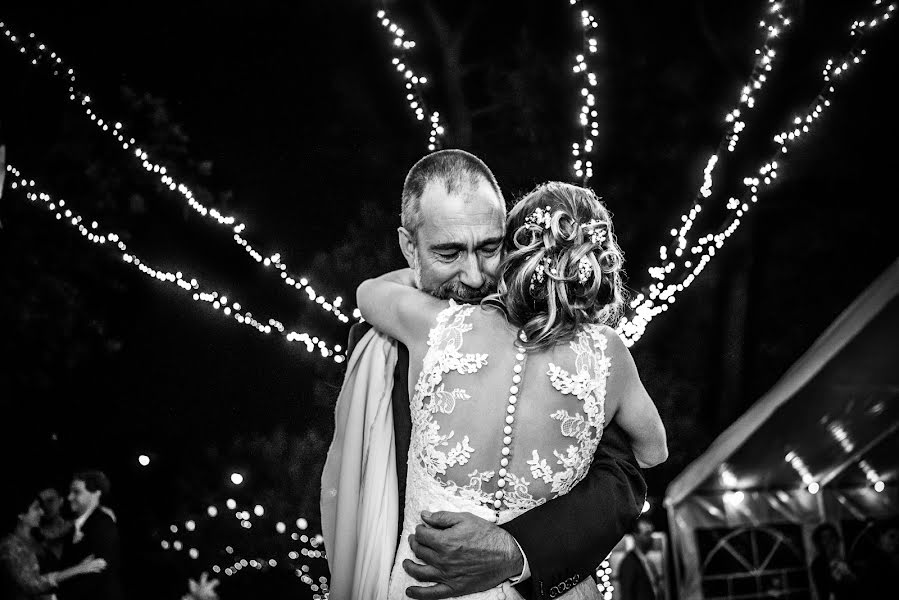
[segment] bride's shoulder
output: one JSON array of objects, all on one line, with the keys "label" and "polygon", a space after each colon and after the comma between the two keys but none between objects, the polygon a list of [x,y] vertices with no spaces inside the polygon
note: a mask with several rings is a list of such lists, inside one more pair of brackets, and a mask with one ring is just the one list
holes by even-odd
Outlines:
[{"label": "bride's shoulder", "polygon": [[488,304],[477,304],[475,309],[472,313],[472,319],[477,322],[486,326],[491,326],[500,329],[507,329],[511,330],[512,326],[509,323],[504,313],[496,307]]},{"label": "bride's shoulder", "polygon": [[605,347],[609,346],[617,348],[624,345],[623,341],[616,330],[608,325],[604,324],[588,324],[583,327],[580,334],[590,338],[596,343],[600,343]]},{"label": "bride's shoulder", "polygon": [[594,355],[610,358],[627,352],[627,348],[615,329],[605,324],[586,324],[581,326],[571,338],[567,338],[565,342],[560,342],[555,345],[554,354],[572,354],[577,356]]}]

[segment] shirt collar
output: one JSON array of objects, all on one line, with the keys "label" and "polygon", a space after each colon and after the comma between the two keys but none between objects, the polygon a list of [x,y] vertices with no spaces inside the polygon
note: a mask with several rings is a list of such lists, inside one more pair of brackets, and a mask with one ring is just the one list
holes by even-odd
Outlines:
[{"label": "shirt collar", "polygon": [[99,508],[99,503],[84,513],[75,520],[74,524],[77,531],[80,531],[86,521],[93,513],[93,512]]}]

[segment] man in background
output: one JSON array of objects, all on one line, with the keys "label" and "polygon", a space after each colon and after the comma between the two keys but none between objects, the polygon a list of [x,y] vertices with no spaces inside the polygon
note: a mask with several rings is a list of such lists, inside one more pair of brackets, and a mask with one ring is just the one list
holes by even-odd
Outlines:
[{"label": "man in background", "polygon": [[88,556],[105,559],[107,566],[103,572],[73,579],[62,586],[59,594],[60,600],[123,600],[123,594],[120,579],[120,553],[118,532],[114,514],[103,504],[110,492],[110,481],[102,471],[83,471],[73,476],[68,497],[69,504],[75,517],[73,531],[64,548],[62,561],[65,567],[78,563]]},{"label": "man in background", "polygon": [[620,596],[621,600],[656,600],[660,598],[659,589],[660,577],[657,569],[646,554],[652,549],[654,527],[646,517],[640,517],[636,522],[632,534],[635,544],[634,548],[626,554],[619,567],[618,575]]}]

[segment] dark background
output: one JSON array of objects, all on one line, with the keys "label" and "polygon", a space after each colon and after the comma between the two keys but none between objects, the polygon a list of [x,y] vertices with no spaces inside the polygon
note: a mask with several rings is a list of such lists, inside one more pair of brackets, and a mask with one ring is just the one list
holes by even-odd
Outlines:
[{"label": "dark background", "polygon": [[[72,468],[103,467],[113,479],[112,505],[121,515],[135,597],[177,597],[185,577],[211,565],[224,545],[240,541],[245,556],[281,553],[283,536],[201,520],[200,561],[158,549],[170,523],[205,514],[205,505],[236,497],[242,506],[266,505],[262,528],[306,516],[317,533],[318,479],[330,436],[341,368],[279,338],[261,335],[122,265],[116,254],[87,242],[6,185],[0,205],[0,388],[2,449],[11,486],[65,485]],[[381,2],[119,3],[90,0],[62,5],[41,1],[2,7],[0,18],[21,37],[32,31],[74,67],[98,114],[125,123],[125,129],[207,203],[247,223],[246,236],[266,255],[276,252],[327,297],[342,295],[350,306],[359,280],[400,265],[395,239],[402,178],[426,149],[427,130],[411,114],[389,52],[391,39],[374,16]],[[895,22],[867,39],[868,57],[851,73],[813,133],[787,155],[777,179],[716,259],[633,349],[638,368],[667,425],[672,458],[647,474],[654,506],[671,480],[786,370],[836,316],[898,255],[899,239],[893,227],[897,121],[891,83],[898,73]],[[702,170],[749,73],[767,3],[664,2],[586,3],[599,20],[596,71],[600,130],[592,185],[613,211],[633,291],[651,282],[646,271],[702,184]],[[410,64],[433,80],[425,100],[449,120],[447,146],[472,150],[492,167],[509,202],[545,179],[572,180],[569,147],[578,138],[578,87],[570,65],[579,48],[579,20],[567,2],[390,2],[386,8],[418,44]],[[289,289],[232,243],[228,231],[186,209],[181,197],[164,189],[69,102],[62,82],[21,58],[5,38],[0,43],[0,134],[10,161],[81,213],[122,234],[133,251],[160,268],[185,271],[261,314],[341,344],[348,329]],[[871,18],[870,1],[838,3],[785,2],[795,21],[736,152],[716,169],[716,193],[705,204],[719,207],[772,151],[771,137],[816,95],[824,61],[849,49],[848,27],[854,18]],[[309,590],[280,567],[265,575],[266,584],[290,593]],[[222,597],[237,598],[256,579],[232,577],[222,587]],[[239,489],[226,481],[234,469],[247,475]],[[153,459],[148,469],[136,464],[141,452]],[[167,576],[146,578],[147,569],[161,569]]]}]

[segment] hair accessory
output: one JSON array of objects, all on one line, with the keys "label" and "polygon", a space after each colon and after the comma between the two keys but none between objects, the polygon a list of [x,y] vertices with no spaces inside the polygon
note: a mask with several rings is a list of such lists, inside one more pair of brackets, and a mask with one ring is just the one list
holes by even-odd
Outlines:
[{"label": "hair accessory", "polygon": [[548,205],[543,208],[538,207],[527,217],[525,219],[525,224],[537,226],[549,231],[551,226],[552,214],[552,208]]},{"label": "hair accessory", "polygon": [[606,240],[606,232],[605,228],[600,228],[608,225],[605,222],[594,219],[582,226],[584,230],[590,237],[592,244],[599,244]]},{"label": "hair accessory", "polygon": [[583,285],[587,284],[590,278],[593,274],[593,267],[588,257],[585,255],[578,261],[578,282]]},{"label": "hair accessory", "polygon": [[529,291],[533,293],[535,290],[537,284],[543,284],[546,279],[546,271],[548,267],[551,274],[556,274],[556,270],[550,257],[543,257],[536,267],[532,275],[529,287]]}]

